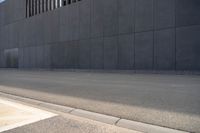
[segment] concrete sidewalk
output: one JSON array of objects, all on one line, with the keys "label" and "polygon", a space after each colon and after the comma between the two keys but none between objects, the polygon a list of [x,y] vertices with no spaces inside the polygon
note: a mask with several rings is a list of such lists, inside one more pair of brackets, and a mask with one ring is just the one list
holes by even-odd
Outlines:
[{"label": "concrete sidewalk", "polygon": [[54,133],[91,133],[91,132],[98,133],[142,133],[140,132],[123,128],[95,121],[90,120],[64,113],[60,113],[56,114],[57,110],[51,111],[47,108],[40,109],[43,107],[39,106],[35,107],[35,106],[30,104],[17,101],[13,99],[9,99],[4,97],[0,97],[0,133]]},{"label": "concrete sidewalk", "polygon": [[79,72],[31,71],[19,71],[11,70],[13,71],[2,70],[0,73],[0,91],[8,93],[45,101],[58,104],[91,111],[114,116],[121,118],[168,127],[193,132],[200,132],[200,76],[190,75],[176,75],[142,74],[105,73]]},{"label": "concrete sidewalk", "polygon": [[[9,113],[0,113],[0,119],[7,122],[7,117],[11,118],[7,125],[0,125],[0,132],[6,130],[13,133],[13,131],[19,133],[22,131],[26,133],[28,129],[22,127],[32,127],[32,132],[35,133],[43,133],[44,131],[50,133],[56,133],[62,129],[62,132],[66,132],[69,133],[69,130],[74,132],[74,127],[79,127],[83,127],[82,131],[78,130],[75,128],[75,132],[79,133],[82,132],[87,133],[91,132],[95,132],[107,133],[105,132],[114,133],[122,133],[120,132],[127,133],[184,133],[188,133],[188,132],[157,126],[134,121],[127,120],[111,116],[78,109],[68,107],[54,104],[40,101],[22,97],[17,96],[3,93],[0,92],[0,105],[0,109],[4,104],[5,110],[10,109]],[[88,127],[83,126],[87,123],[87,126],[94,126],[93,130],[88,130]],[[50,129],[45,127],[50,124],[50,123],[58,126],[51,126]],[[31,125],[37,125],[41,127],[41,128],[33,127]],[[105,126],[103,131],[101,128],[103,124]],[[79,122],[74,123],[75,120],[79,120]],[[38,123],[42,124],[43,126],[39,125]],[[1,100],[2,97],[5,100]],[[72,121],[73,125],[70,124]],[[36,131],[33,130],[35,128],[36,128]],[[59,116],[56,118],[54,117]],[[43,120],[43,122],[40,121]]]},{"label": "concrete sidewalk", "polygon": [[52,113],[42,110],[28,106],[23,105],[15,102],[12,102],[6,99],[2,99],[0,96],[0,132],[8,131],[13,129],[19,127],[33,123],[47,119],[53,117],[57,116],[56,114]]}]

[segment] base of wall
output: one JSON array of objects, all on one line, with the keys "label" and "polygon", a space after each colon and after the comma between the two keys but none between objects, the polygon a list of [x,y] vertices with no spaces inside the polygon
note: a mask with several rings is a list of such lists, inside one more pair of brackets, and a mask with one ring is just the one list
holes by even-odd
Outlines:
[{"label": "base of wall", "polygon": [[16,71],[16,70],[21,71],[50,71],[67,72],[83,72],[100,73],[116,73],[120,74],[118,73],[125,74],[158,74],[175,75],[200,75],[200,71],[178,71],[162,70],[159,71],[159,70],[154,71],[150,70],[109,70],[97,69],[99,70],[95,69],[55,69],[57,68],[50,69],[34,68],[27,68],[29,69],[23,68],[24,69],[20,68],[0,68],[0,72],[2,70],[8,70],[13,71],[11,70]]}]

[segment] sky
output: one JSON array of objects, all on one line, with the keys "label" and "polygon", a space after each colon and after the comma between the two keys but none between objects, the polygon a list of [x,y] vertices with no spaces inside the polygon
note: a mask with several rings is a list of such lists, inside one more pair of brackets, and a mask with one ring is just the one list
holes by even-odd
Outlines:
[{"label": "sky", "polygon": [[0,0],[0,3],[4,1],[5,0]]}]

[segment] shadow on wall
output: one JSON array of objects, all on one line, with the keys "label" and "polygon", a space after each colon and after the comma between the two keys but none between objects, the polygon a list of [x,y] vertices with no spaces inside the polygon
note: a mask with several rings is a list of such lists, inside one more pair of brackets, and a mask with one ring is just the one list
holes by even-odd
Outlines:
[{"label": "shadow on wall", "polygon": [[18,68],[18,48],[13,48],[15,49],[8,49],[4,50],[5,64],[7,68]]}]

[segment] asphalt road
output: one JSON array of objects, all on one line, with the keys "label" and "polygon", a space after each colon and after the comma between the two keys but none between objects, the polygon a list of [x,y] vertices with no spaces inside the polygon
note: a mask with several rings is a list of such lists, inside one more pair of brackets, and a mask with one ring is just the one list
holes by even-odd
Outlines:
[{"label": "asphalt road", "polygon": [[128,119],[153,124],[187,131],[200,133],[200,76],[194,75],[170,75],[148,74],[103,73],[85,72],[79,72],[33,71],[0,70],[0,91],[13,94],[36,99],[40,100],[87,110],[106,114]]}]

